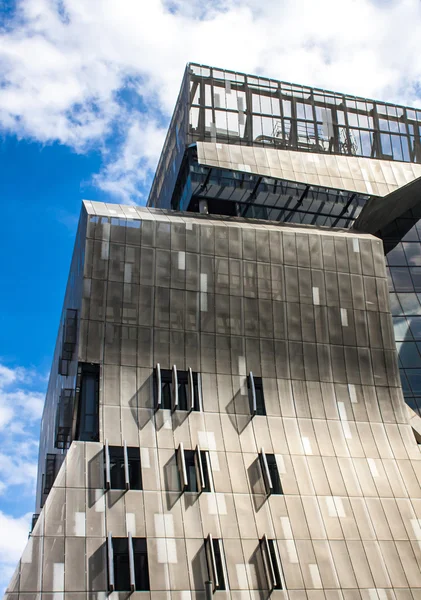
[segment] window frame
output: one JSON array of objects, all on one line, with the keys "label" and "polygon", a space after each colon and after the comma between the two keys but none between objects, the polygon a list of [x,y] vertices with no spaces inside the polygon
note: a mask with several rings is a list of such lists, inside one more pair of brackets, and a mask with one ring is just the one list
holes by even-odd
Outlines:
[{"label": "window frame", "polygon": [[249,396],[250,408],[250,412],[252,416],[266,416],[266,410],[264,394],[263,385],[263,381],[261,377],[257,377],[253,375],[252,371],[250,371],[247,380]]},{"label": "window frame", "polygon": [[[183,443],[180,443],[176,453],[177,464],[179,473],[181,491],[195,493],[199,494],[205,491],[205,493],[214,491],[209,451],[202,451],[198,444],[194,450],[188,449],[184,449]],[[193,467],[195,471],[196,489],[192,489],[192,483],[190,475],[190,468]],[[188,457],[186,459],[186,453],[188,453]]]},{"label": "window frame", "polygon": [[279,551],[276,539],[268,539],[265,533],[260,541],[261,549],[262,547],[263,560],[267,578],[269,585],[269,589],[274,590],[280,590],[285,589],[285,582],[283,574]]},{"label": "window frame", "polygon": [[267,496],[272,495],[283,495],[283,490],[276,459],[276,455],[271,453],[267,454],[262,446],[259,456],[259,460],[262,472],[266,492]]},{"label": "window frame", "polygon": [[[114,538],[109,531],[107,539],[108,588],[110,592],[121,592],[150,591],[149,563],[148,559],[147,538],[133,538],[130,532],[127,538],[118,536]],[[119,560],[127,561],[128,572],[122,577],[122,571],[116,563]],[[117,540],[125,547],[123,551],[116,551],[115,545]],[[141,541],[144,548],[143,552],[136,551],[134,546],[138,546],[138,541]],[[125,587],[121,582],[122,579],[127,579],[128,587]],[[144,558],[140,562],[136,561],[136,556],[141,556]],[[120,584],[117,580],[116,573],[119,572]]]},{"label": "window frame", "polygon": [[[177,410],[188,413],[192,411],[203,412],[203,405],[201,383],[201,376],[199,372],[193,372],[190,366],[186,371],[177,369],[176,365],[173,365],[171,369],[162,369],[158,362],[154,371],[156,410],[162,409],[174,411]],[[185,389],[180,394],[180,386],[185,386]],[[168,395],[168,388],[171,390]],[[181,407],[181,399],[183,398],[182,405]]]},{"label": "window frame", "polygon": [[[108,490],[133,490],[137,491],[143,489],[143,484],[141,466],[140,447],[128,447],[125,440],[122,446],[110,446],[107,439],[105,442],[104,449],[105,459],[104,463],[105,471],[105,488]],[[113,471],[112,464],[117,464],[117,472],[118,470],[118,463],[123,472],[124,486],[117,485],[119,482],[113,484]],[[121,474],[114,476],[118,479],[122,479]],[[112,457],[113,452],[116,454]]]},{"label": "window frame", "polygon": [[212,582],[214,591],[219,590],[223,591],[225,590],[229,590],[229,584],[225,558],[225,554],[221,538],[213,538],[212,534],[209,534],[205,540],[205,551],[209,578]]}]

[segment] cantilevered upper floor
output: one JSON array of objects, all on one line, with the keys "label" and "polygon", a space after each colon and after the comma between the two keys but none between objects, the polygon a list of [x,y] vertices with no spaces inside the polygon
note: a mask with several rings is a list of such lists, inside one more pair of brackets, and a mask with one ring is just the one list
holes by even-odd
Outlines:
[{"label": "cantilevered upper floor", "polygon": [[[404,163],[421,163],[421,146],[420,139],[421,111],[357,97],[189,63],[186,68],[181,88],[150,194],[148,205],[165,208],[187,208],[186,203],[181,207],[180,189],[177,197],[177,185],[183,162],[191,162],[191,156],[187,156],[188,147],[196,145],[199,155],[204,153],[201,147],[203,143],[270,149],[349,157],[359,157]],[[375,189],[367,190],[362,186],[352,192],[382,196],[388,192],[378,188],[375,180]],[[346,182],[321,182],[321,187],[350,191]],[[239,163],[241,171],[250,172],[249,164],[241,168],[243,161],[230,161]],[[206,184],[206,173],[199,185]],[[266,171],[260,174],[266,177],[272,175]],[[228,163],[217,166],[229,169]],[[332,174],[336,179],[341,169],[338,165],[338,173]],[[344,179],[351,179],[351,175],[345,174]],[[380,184],[390,183],[381,178]],[[282,178],[278,172],[273,177]],[[199,156],[198,164],[203,164]],[[350,168],[344,167],[346,174]],[[252,190],[257,182],[252,182]]]}]

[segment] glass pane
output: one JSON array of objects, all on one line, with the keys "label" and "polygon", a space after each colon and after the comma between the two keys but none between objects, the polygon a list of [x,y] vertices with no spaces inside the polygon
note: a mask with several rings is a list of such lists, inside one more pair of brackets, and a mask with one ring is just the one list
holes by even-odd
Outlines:
[{"label": "glass pane", "polygon": [[419,300],[418,295],[414,293],[411,294],[407,293],[398,293],[397,296],[399,300],[403,310],[403,314],[408,315],[421,315],[421,308]]},{"label": "glass pane", "polygon": [[405,342],[401,343],[397,343],[397,349],[400,362],[403,368],[421,368],[421,358],[417,346],[416,342]]},{"label": "glass pane", "polygon": [[409,273],[409,269],[405,268],[400,268],[394,267],[390,269],[390,270],[395,290],[398,291],[404,292],[413,290],[412,280]]},{"label": "glass pane", "polygon": [[386,256],[388,265],[393,266],[406,266],[407,262],[406,260],[406,256],[403,250],[402,244],[399,243],[395,248],[388,252]]},{"label": "glass pane", "polygon": [[410,272],[412,279],[415,291],[420,292],[421,292],[421,267],[412,267],[411,269],[410,267]]},{"label": "glass pane", "polygon": [[410,329],[414,338],[417,339],[421,339],[421,318],[411,317],[413,318],[408,319],[409,323]]},{"label": "glass pane", "polygon": [[408,339],[412,339],[412,335],[411,335],[407,321],[405,317],[394,317],[393,320],[395,340],[398,341],[404,341]]},{"label": "glass pane", "polygon": [[407,378],[408,382],[413,393],[421,394],[421,370],[419,369],[415,369],[413,370],[409,370],[405,371],[405,374]]},{"label": "glass pane", "polygon": [[418,243],[412,243],[404,242],[402,245],[409,265],[414,266],[421,266],[421,245]]}]

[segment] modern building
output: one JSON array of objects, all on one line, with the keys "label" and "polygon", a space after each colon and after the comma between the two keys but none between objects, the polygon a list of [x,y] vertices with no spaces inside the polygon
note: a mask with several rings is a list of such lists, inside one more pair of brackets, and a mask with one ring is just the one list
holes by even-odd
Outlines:
[{"label": "modern building", "polygon": [[42,421],[36,509],[32,533],[6,594],[6,600],[101,600],[109,595],[122,600],[132,595],[153,600],[204,600],[206,593],[235,600],[262,600],[270,595],[295,600],[419,600],[421,595],[421,382],[421,244],[418,225],[421,185],[420,111],[191,64],[187,68],[146,209],[84,201],[82,209]]}]

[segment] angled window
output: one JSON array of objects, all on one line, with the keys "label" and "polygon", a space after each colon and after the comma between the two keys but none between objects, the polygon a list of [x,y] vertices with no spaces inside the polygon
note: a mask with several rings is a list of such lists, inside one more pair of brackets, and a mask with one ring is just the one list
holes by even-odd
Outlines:
[{"label": "angled window", "polygon": [[167,409],[171,409],[172,387],[172,371],[168,369],[162,369],[158,363],[155,370],[156,403],[157,408]]},{"label": "angled window", "polygon": [[113,537],[109,532],[107,542],[108,566],[108,583],[109,591],[147,591],[150,589],[146,538],[132,538],[131,533],[127,538]]},{"label": "angled window", "polygon": [[278,469],[275,454],[266,454],[262,447],[259,457],[266,491],[267,495],[274,494],[283,494],[283,492]]},{"label": "angled window", "polygon": [[250,411],[253,416],[256,415],[265,416],[266,414],[262,377],[255,377],[251,371],[248,377],[248,384],[250,407]]},{"label": "angled window", "polygon": [[190,492],[209,492],[213,490],[213,485],[211,479],[211,470],[209,452],[200,450],[198,445],[195,450],[185,450],[181,442],[177,451],[177,462],[182,490]]},{"label": "angled window", "polygon": [[209,579],[213,582],[213,586],[215,590],[223,590],[227,589],[228,580],[227,576],[224,553],[223,548],[222,539],[214,538],[209,534],[205,542],[206,555]]},{"label": "angled window", "polygon": [[195,372],[190,368],[186,371],[178,370],[175,365],[170,369],[163,369],[157,364],[154,377],[155,381],[156,407],[165,409],[189,411],[193,410],[198,411],[202,411],[201,383],[200,374]]},{"label": "angled window", "polygon": [[105,453],[105,480],[107,489],[123,489],[142,490],[142,484],[140,460],[140,449],[137,447],[128,447],[124,441],[124,446],[109,446],[106,440],[104,451]]},{"label": "angled window", "polygon": [[276,540],[272,539],[268,539],[265,534],[260,541],[263,555],[265,568],[269,585],[269,589],[284,589],[284,585],[283,576],[280,558]]}]

